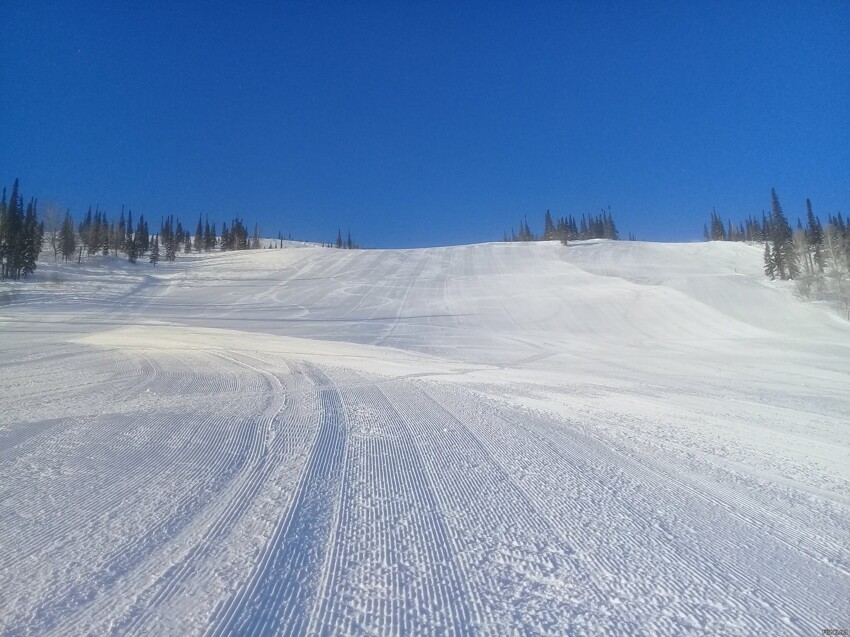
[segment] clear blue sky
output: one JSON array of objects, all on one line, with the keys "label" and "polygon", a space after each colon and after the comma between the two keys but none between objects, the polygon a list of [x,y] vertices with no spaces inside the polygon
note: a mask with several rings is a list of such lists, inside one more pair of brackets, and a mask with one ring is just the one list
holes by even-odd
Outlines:
[{"label": "clear blue sky", "polygon": [[697,240],[713,205],[722,216],[743,217],[769,207],[770,188],[775,186],[788,216],[800,215],[809,196],[817,213],[850,212],[850,1],[825,2],[406,2],[188,3],[11,0],[0,7],[0,178],[5,185],[20,176],[24,194],[68,206],[77,217],[91,203],[116,214],[123,203],[152,220],[171,212],[193,225],[201,211],[219,223],[237,213],[270,236],[280,230],[308,240],[330,240],[350,226],[355,239],[371,247],[434,245],[496,240],[525,214],[537,231],[547,208],[556,216],[594,212],[610,205],[621,230],[649,240]]}]

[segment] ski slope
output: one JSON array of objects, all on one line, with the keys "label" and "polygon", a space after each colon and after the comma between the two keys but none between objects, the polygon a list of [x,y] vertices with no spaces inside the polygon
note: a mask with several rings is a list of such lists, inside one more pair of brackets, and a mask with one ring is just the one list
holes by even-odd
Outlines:
[{"label": "ski slope", "polygon": [[845,628],[850,612],[850,325],[823,306],[800,303],[783,284],[764,281],[759,248],[735,243],[671,244],[595,241],[572,244],[487,244],[416,250],[346,251],[314,247],[184,256],[156,267],[97,257],[81,265],[41,262],[34,281],[0,287],[0,635],[374,635],[755,634],[819,634],[823,628]]}]

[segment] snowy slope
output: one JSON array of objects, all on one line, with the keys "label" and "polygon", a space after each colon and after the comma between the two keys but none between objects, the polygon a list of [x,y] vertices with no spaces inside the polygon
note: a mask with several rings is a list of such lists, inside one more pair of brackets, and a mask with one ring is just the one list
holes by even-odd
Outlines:
[{"label": "snowy slope", "polygon": [[850,325],[822,306],[801,303],[781,284],[763,280],[760,249],[742,244],[662,244],[595,241],[575,244],[488,244],[417,250],[343,251],[316,247],[190,256],[155,267],[97,258],[80,266],[41,263],[35,282],[0,288],[0,634],[583,634],[603,632],[701,634],[814,633],[850,618]]}]

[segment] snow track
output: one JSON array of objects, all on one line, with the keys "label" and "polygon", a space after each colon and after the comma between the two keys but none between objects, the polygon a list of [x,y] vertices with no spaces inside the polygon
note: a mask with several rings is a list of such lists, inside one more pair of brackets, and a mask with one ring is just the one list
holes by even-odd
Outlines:
[{"label": "snow track", "polygon": [[484,245],[399,251],[269,250],[248,254],[196,255],[147,275],[123,266],[81,266],[67,283],[26,284],[0,317],[0,635],[383,635],[743,634],[815,634],[850,618],[850,458],[847,385],[850,378],[850,327],[823,308],[798,303],[786,289],[762,281],[756,247],[712,244],[693,246],[593,242],[577,245]]},{"label": "snow track", "polygon": [[[280,520],[243,589],[225,603],[219,616],[214,618],[212,634],[260,635],[273,633],[296,634],[305,632],[309,619],[309,611],[314,599],[320,573],[339,500],[339,479],[344,458],[346,431],[339,393],[331,387],[321,386],[318,391],[321,409],[319,426],[311,453],[295,491],[293,502]],[[322,373],[312,369],[310,375],[321,383]]]},{"label": "snow track", "polygon": [[313,633],[347,634],[380,632],[382,626],[395,626],[403,635],[418,632],[433,634],[456,632],[470,624],[466,578],[452,556],[446,525],[416,443],[402,418],[379,387],[360,382],[343,392],[349,416],[350,433],[349,456],[344,477],[339,528],[320,598],[321,604],[311,626]]}]

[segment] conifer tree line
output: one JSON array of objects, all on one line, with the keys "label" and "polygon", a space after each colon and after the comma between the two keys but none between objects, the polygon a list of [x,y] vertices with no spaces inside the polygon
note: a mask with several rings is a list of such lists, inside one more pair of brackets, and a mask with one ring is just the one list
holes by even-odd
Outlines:
[{"label": "conifer tree line", "polygon": [[761,242],[765,240],[765,230],[768,226],[768,220],[763,212],[761,220],[751,215],[737,225],[733,225],[730,219],[726,225],[713,209],[711,214],[710,223],[703,226],[703,233],[705,240],[720,241],[732,241]]},{"label": "conifer tree line", "polygon": [[[571,215],[554,219],[551,213],[548,209],[544,216],[544,229],[542,235],[537,235],[531,230],[526,217],[520,221],[518,234],[512,228],[510,236],[506,231],[502,240],[506,242],[541,241],[558,240],[565,244],[570,241],[590,239],[602,239],[619,240],[619,233],[609,208],[608,212],[604,210],[597,215],[582,215],[578,221]],[[630,235],[630,239],[635,238]]]},{"label": "conifer tree line", "polygon": [[[163,253],[150,262],[155,263],[161,255],[166,261],[174,261],[179,253],[208,252],[217,248],[223,251],[231,250],[255,249],[260,247],[259,226],[255,225],[253,237],[249,240],[247,230],[241,219],[237,217],[231,223],[231,228],[222,223],[221,237],[217,235],[215,222],[211,224],[203,216],[199,217],[194,236],[173,214],[161,219],[159,230],[156,236],[156,247]],[[125,212],[123,207],[118,221],[109,222],[105,213],[96,209],[93,214],[90,208],[77,229],[81,246],[88,255],[102,254],[125,255],[129,261],[135,263],[153,249],[153,241],[147,220],[141,214],[135,224],[132,210]],[[63,256],[69,257],[63,249]]]},{"label": "conifer tree line", "polygon": [[799,217],[793,230],[781,205],[775,189],[771,189],[771,207],[769,213],[762,213],[762,220],[749,216],[746,221],[735,226],[730,220],[726,225],[714,211],[711,215],[710,224],[704,225],[704,234],[707,240],[760,242],[764,244],[763,258],[765,275],[770,279],[794,280],[796,294],[806,300],[817,298],[826,299],[833,298],[844,312],[850,315],[850,227],[840,213],[829,215],[825,226],[814,212],[811,201],[806,199],[806,219],[805,226]]},{"label": "conifer tree line", "polygon": [[[216,224],[204,216],[199,216],[194,235],[173,215],[162,218],[158,231],[154,228],[154,236],[144,215],[134,218],[133,211],[122,208],[119,217],[111,219],[97,206],[88,209],[81,222],[76,225],[69,209],[62,214],[53,206],[49,206],[40,220],[35,197],[25,204],[16,178],[9,194],[4,187],[0,204],[0,280],[25,278],[35,271],[39,255],[45,242],[53,251],[55,260],[79,260],[84,255],[125,256],[132,264],[147,256],[150,263],[154,265],[161,260],[174,261],[179,253],[256,249],[261,248],[259,225],[255,223],[251,234],[240,216],[233,218],[230,225],[223,223],[220,236],[216,231]],[[283,248],[283,234],[278,232],[278,242],[273,246]]]},{"label": "conifer tree line", "polygon": [[37,212],[37,200],[33,198],[24,206],[24,198],[19,189],[19,183],[17,179],[13,183],[7,203],[6,189],[4,187],[0,204],[0,280],[18,280],[34,273],[43,242],[44,232],[44,224],[38,221]]}]

